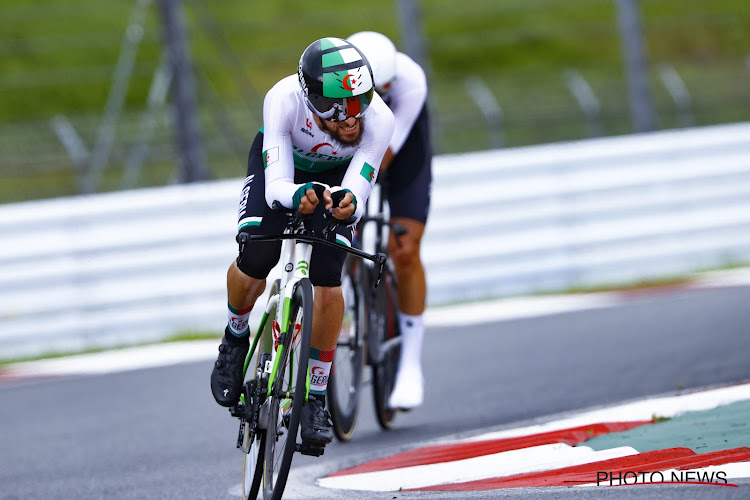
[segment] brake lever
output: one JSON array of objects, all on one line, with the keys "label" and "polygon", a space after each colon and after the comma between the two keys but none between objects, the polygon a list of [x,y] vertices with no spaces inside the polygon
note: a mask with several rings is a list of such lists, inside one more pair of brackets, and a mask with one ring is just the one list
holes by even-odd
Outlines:
[{"label": "brake lever", "polygon": [[239,254],[242,255],[243,253],[248,240],[248,234],[244,232],[241,232],[236,235],[235,239],[236,241],[239,245]]},{"label": "brake lever", "polygon": [[387,257],[386,257],[385,253],[379,252],[377,255],[377,261],[376,266],[377,264],[379,269],[378,271],[378,275],[377,279],[375,283],[375,288],[377,288],[382,278]]}]

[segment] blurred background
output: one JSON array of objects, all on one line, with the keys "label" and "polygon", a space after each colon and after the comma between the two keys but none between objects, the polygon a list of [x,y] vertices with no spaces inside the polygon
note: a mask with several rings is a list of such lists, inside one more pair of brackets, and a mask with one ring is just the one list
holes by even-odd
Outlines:
[{"label": "blurred background", "polygon": [[634,132],[745,121],[750,119],[750,3],[740,0],[501,0],[398,0],[373,3],[321,1],[159,0],[6,0],[0,9],[0,203],[167,184],[189,180],[243,177],[249,144],[260,126],[263,95],[277,80],[294,72],[300,53],[310,42],[323,36],[345,37],[358,30],[378,30],[393,39],[398,48],[422,62],[429,76],[436,153],[455,153],[626,134]]},{"label": "blurred background", "polygon": [[[193,0],[6,0],[0,12],[0,360],[38,355],[49,350],[67,351],[164,339],[173,335],[219,335],[226,317],[225,267],[236,257],[235,216],[250,144],[261,124],[263,95],[275,82],[295,72],[300,54],[309,43],[324,36],[346,37],[362,29],[383,32],[424,67],[428,76],[435,152],[432,206],[421,255],[428,275],[428,307],[497,297],[603,289],[648,282],[682,281],[694,271],[742,266],[750,262],[750,3],[742,0],[397,0],[380,2]],[[40,334],[28,335],[30,323]]]}]

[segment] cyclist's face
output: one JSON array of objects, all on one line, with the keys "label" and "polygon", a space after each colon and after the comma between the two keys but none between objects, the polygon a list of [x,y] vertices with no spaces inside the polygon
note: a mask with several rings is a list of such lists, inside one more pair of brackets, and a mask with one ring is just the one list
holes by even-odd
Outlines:
[{"label": "cyclist's face", "polygon": [[345,121],[333,122],[321,119],[323,128],[335,139],[340,142],[345,144],[352,145],[358,143],[361,138],[363,127],[362,117],[358,118],[350,117]]}]

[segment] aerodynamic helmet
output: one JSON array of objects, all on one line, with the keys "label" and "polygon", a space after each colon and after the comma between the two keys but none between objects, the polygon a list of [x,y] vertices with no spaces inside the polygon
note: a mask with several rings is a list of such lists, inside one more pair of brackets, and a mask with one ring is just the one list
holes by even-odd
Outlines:
[{"label": "aerodynamic helmet", "polygon": [[351,116],[362,117],[372,101],[374,91],[372,71],[366,58],[355,46],[343,39],[329,37],[317,40],[307,47],[300,58],[298,69],[298,77],[307,106],[320,118],[333,121],[342,121]]},{"label": "aerodynamic helmet", "polygon": [[371,31],[363,31],[353,34],[346,39],[353,44],[363,53],[370,63],[373,73],[375,87],[379,94],[383,94],[389,90],[390,86],[396,75],[396,56],[397,52],[396,48],[390,39],[383,34]]}]

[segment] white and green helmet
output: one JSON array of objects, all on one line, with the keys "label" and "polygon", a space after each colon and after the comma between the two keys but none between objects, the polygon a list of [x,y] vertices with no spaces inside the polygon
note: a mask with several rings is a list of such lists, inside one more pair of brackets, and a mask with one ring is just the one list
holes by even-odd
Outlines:
[{"label": "white and green helmet", "polygon": [[342,121],[351,116],[362,117],[373,99],[373,80],[372,71],[366,58],[355,46],[343,39],[329,37],[315,41],[306,48],[299,61],[298,72],[299,81],[308,107],[321,118],[333,121]]}]

